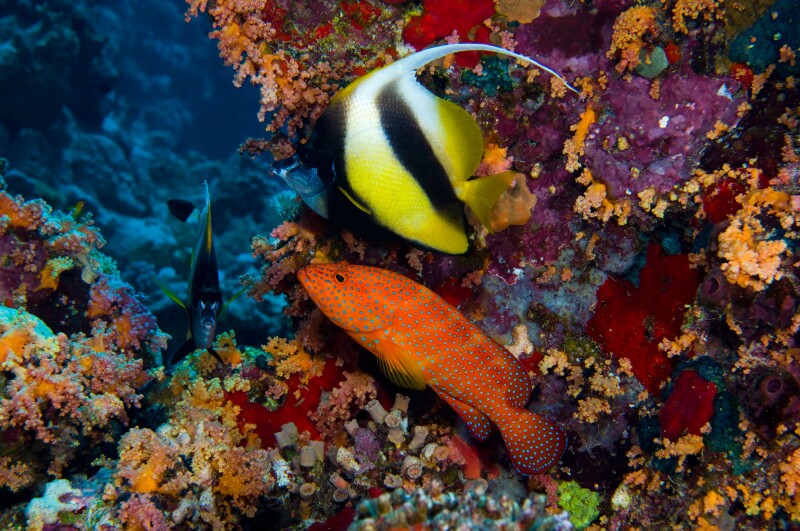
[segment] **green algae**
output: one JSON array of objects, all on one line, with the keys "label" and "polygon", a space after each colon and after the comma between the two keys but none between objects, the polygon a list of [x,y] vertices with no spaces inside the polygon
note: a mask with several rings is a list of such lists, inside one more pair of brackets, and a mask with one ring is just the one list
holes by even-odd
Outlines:
[{"label": "green algae", "polygon": [[654,79],[670,65],[666,53],[662,47],[656,46],[649,54],[643,49],[640,54],[640,61],[635,70],[637,74],[648,79]]},{"label": "green algae", "polygon": [[582,487],[575,481],[561,483],[558,487],[559,500],[558,503],[559,507],[568,512],[570,516],[570,522],[579,530],[586,529],[599,515],[599,511],[598,507],[601,500],[599,493],[590,490]]}]

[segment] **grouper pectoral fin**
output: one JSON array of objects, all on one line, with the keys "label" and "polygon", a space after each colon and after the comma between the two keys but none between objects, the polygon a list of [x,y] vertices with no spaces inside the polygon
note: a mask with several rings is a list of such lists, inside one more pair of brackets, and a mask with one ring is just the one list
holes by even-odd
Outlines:
[{"label": "grouper pectoral fin", "polygon": [[399,386],[415,390],[423,390],[427,384],[422,370],[414,356],[401,346],[385,337],[382,331],[368,332],[361,333],[348,331],[348,334],[377,357],[380,370],[394,383]]},{"label": "grouper pectoral fin", "polygon": [[483,442],[490,436],[492,429],[492,425],[488,416],[473,407],[466,404],[454,398],[447,393],[436,386],[432,386],[433,390],[452,408],[466,425],[471,435],[479,442]]}]

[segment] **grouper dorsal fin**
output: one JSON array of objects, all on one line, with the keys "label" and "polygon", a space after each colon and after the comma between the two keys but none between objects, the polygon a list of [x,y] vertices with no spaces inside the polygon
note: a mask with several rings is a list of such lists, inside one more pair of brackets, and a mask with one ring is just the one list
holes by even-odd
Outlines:
[{"label": "grouper dorsal fin", "polygon": [[478,43],[455,43],[427,48],[399,60],[387,66],[385,70],[393,69],[415,72],[429,63],[454,53],[469,51],[482,51],[512,57],[528,64],[538,67],[556,77],[564,83],[566,87],[577,94],[581,93],[570,85],[561,75],[531,58],[496,46]]}]

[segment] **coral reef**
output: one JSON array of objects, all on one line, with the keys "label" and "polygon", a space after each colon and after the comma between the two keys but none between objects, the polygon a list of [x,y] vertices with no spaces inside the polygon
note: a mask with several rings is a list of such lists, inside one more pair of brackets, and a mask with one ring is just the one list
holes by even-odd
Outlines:
[{"label": "coral reef", "polygon": [[104,242],[89,218],[53,212],[41,199],[28,202],[0,190],[0,244],[4,248],[0,289],[4,303],[0,317],[0,358],[3,374],[0,390],[0,436],[3,441],[3,485],[14,491],[29,487],[46,472],[58,478],[77,457],[87,455],[107,442],[108,434],[129,422],[129,412],[140,405],[141,395],[136,392],[152,378],[144,369],[144,359],[158,362],[167,338],[159,331],[152,315],[136,297],[131,287],[120,280],[112,261],[98,251]]},{"label": "coral reef", "polygon": [[[800,526],[800,294],[797,256],[800,216],[800,94],[797,89],[796,0],[735,5],[711,0],[561,2],[343,0],[190,0],[178,6],[155,1],[2,2],[2,79],[8,95],[0,106],[0,171],[0,494],[0,527],[11,529],[344,529],[473,527],[509,529],[790,528]],[[487,141],[478,175],[514,170],[514,186],[494,205],[491,234],[470,216],[471,244],[463,256],[448,256],[341,230],[313,213],[269,175],[271,159],[288,157],[336,92],[376,68],[428,45],[469,40],[502,45],[557,69],[582,92],[579,99],[544,75],[503,58],[465,54],[418,71],[419,83],[474,115]],[[318,311],[295,277],[305,264],[345,261],[391,269],[431,288],[520,360],[536,390],[528,407],[568,432],[570,444],[555,467],[527,478],[516,472],[498,435],[478,443],[450,408],[429,390],[402,390],[382,373],[378,364]],[[245,281],[248,295],[233,302],[214,345],[224,363],[197,351],[169,371],[161,368],[168,332],[179,343],[185,333],[185,317],[156,287],[155,276],[181,296],[195,230],[169,219],[164,203],[169,198],[199,199],[201,179],[209,179],[223,291],[228,299]],[[180,30],[204,39],[210,58]],[[202,137],[202,153],[186,149],[190,138]],[[221,140],[244,142],[241,156]],[[216,109],[218,126],[200,110]]]},{"label": "coral reef", "polygon": [[356,530],[409,528],[422,529],[460,528],[507,529],[519,530],[523,529],[562,530],[573,529],[566,517],[566,513],[550,516],[545,511],[544,496],[526,498],[521,504],[506,497],[497,498],[486,494],[486,482],[476,482],[459,495],[444,491],[440,482],[435,481],[426,489],[419,489],[409,494],[399,489],[390,494],[384,494],[372,500],[363,501],[358,507],[355,520],[351,528]]}]

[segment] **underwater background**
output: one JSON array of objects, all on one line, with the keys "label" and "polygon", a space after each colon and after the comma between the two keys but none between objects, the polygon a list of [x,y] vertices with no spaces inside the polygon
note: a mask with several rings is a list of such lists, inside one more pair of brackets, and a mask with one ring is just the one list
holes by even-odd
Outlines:
[{"label": "underwater background", "polygon": [[[800,527],[800,260],[796,254],[800,222],[800,65],[800,1],[562,0],[0,0],[0,529],[70,530],[93,529],[795,529]],[[427,89],[472,113],[485,138],[478,178],[513,170],[514,182],[492,208],[489,229],[468,212],[470,250],[454,256],[414,247],[398,238],[372,239],[318,216],[271,170],[274,162],[290,156],[341,88],[379,68],[431,45],[469,41],[495,44],[536,59],[565,77],[580,96],[549,74],[494,54],[461,53],[422,69],[417,78]],[[377,360],[318,311],[295,275],[305,265],[342,261],[391,269],[431,289],[513,355],[535,386],[528,408],[567,432],[568,446],[554,466],[533,476],[518,473],[497,430],[482,443],[432,389],[407,390],[383,374]],[[212,349],[172,359],[187,334],[187,313],[164,292],[184,302],[198,229],[171,216],[167,201],[178,197],[203,206],[208,181],[220,288],[226,303]]]}]

